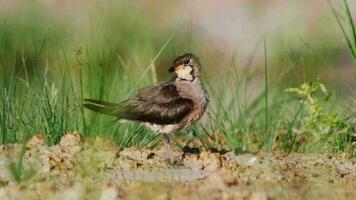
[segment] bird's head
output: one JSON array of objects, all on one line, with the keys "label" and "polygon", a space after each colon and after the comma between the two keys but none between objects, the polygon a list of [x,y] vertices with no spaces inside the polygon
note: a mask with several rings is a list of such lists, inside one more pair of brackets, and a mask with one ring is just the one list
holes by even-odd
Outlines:
[{"label": "bird's head", "polygon": [[201,66],[199,60],[196,56],[191,53],[187,53],[185,54],[180,56],[176,58],[169,70],[169,72],[175,72],[177,75],[177,77],[183,80],[193,81],[195,78],[200,76],[200,70]]}]

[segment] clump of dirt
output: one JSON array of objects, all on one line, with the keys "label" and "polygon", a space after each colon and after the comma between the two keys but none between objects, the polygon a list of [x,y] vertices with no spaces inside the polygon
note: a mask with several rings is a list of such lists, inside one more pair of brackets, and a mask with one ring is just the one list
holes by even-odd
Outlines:
[{"label": "clump of dirt", "polygon": [[25,169],[33,169],[36,173],[28,180],[24,180],[20,183],[14,182],[8,170],[9,163],[16,160],[21,150],[21,145],[15,144],[0,148],[0,199],[144,199],[287,199],[356,199],[356,160],[344,155],[335,156],[329,155],[316,155],[273,153],[244,154],[236,155],[231,152],[223,154],[204,151],[192,153],[184,153],[178,149],[174,149],[173,156],[178,160],[178,166],[172,167],[166,162],[164,148],[151,149],[137,148],[127,148],[122,151],[108,139],[100,137],[92,138],[82,138],[79,133],[65,134],[58,145],[49,147],[45,144],[43,135],[34,136],[26,145],[23,164]]}]

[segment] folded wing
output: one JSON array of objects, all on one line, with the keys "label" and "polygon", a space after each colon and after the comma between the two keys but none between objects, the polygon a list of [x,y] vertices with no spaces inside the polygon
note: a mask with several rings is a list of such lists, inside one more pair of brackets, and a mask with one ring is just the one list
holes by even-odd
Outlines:
[{"label": "folded wing", "polygon": [[158,124],[171,124],[178,123],[186,116],[191,112],[194,106],[194,102],[190,99],[184,98],[180,96],[174,84],[168,83],[164,84],[146,88],[142,90],[133,98],[122,103],[123,106],[126,107],[125,112],[125,119],[127,119]]},{"label": "folded wing", "polygon": [[194,106],[194,102],[190,99],[181,97],[174,84],[170,82],[146,88],[139,91],[137,95],[132,98],[117,104],[87,99],[84,101],[84,106],[94,111],[117,117],[119,119],[124,119],[159,124],[171,124],[178,123],[191,112]]}]

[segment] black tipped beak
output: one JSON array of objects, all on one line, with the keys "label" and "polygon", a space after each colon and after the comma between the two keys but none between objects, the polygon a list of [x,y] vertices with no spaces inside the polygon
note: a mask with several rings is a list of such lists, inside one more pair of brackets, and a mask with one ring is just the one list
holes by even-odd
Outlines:
[{"label": "black tipped beak", "polygon": [[169,72],[174,72],[175,71],[175,67],[173,66],[172,66],[169,68]]}]

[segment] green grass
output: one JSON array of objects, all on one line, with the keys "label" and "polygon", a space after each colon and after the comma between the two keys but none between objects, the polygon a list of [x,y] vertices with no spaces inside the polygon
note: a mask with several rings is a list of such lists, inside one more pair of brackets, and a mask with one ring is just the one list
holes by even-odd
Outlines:
[{"label": "green grass", "polygon": [[[57,144],[64,133],[78,131],[85,137],[105,136],[110,138],[121,147],[138,146],[153,147],[160,142],[160,137],[140,125],[134,124],[119,124],[112,118],[93,113],[83,108],[82,104],[83,98],[89,98],[115,102],[126,99],[140,88],[168,78],[166,73],[167,67],[178,54],[192,51],[202,56],[209,43],[198,37],[190,37],[188,46],[186,38],[188,34],[171,26],[158,24],[148,15],[142,14],[142,8],[133,6],[127,1],[119,6],[103,5],[98,8],[99,12],[92,13],[90,21],[79,30],[67,20],[44,13],[41,6],[34,5],[21,7],[17,12],[27,17],[17,17],[17,13],[0,16],[0,85],[1,103],[0,124],[1,143],[5,144],[18,142],[23,144],[31,135],[43,133],[49,145]],[[311,107],[303,97],[285,92],[287,88],[298,88],[302,82],[321,82],[318,78],[320,74],[309,71],[310,66],[318,66],[319,72],[324,70],[325,63],[332,66],[334,54],[327,54],[330,46],[321,43],[313,44],[298,39],[298,45],[292,45],[275,42],[275,36],[267,36],[262,46],[258,43],[250,58],[251,62],[245,66],[236,62],[235,55],[231,57],[231,61],[212,73],[205,73],[204,80],[209,91],[211,100],[205,118],[190,130],[179,134],[182,140],[176,140],[180,146],[191,144],[205,149],[224,150],[232,150],[236,152],[253,151],[316,152],[347,152],[353,147],[349,136],[356,125],[351,123],[356,113],[351,108],[355,107],[355,101],[344,94],[335,92],[331,97],[325,100],[322,93],[317,93],[312,97],[318,100],[318,107],[323,110],[310,122]],[[341,20],[335,15],[346,39],[353,56],[355,48],[354,24],[349,9],[346,10],[347,22],[353,32],[353,36],[347,36]],[[329,130],[324,136],[314,125],[321,123]],[[257,52],[262,50],[264,57],[261,62],[253,62]],[[293,72],[308,79],[301,81],[289,81],[294,78]],[[343,46],[341,41],[332,46],[332,53]],[[202,60],[207,67],[202,70],[211,68],[207,60]],[[141,16],[140,20],[135,20],[134,16]],[[210,61],[216,59],[204,57]],[[323,145],[323,148],[311,148]],[[333,85],[328,83],[332,91]]]},{"label": "green grass", "polygon": [[343,0],[344,6],[344,14],[346,18],[345,22],[343,22],[342,18],[338,12],[336,10],[332,3],[328,0],[329,5],[332,10],[332,11],[346,41],[350,51],[354,60],[356,60],[356,30],[354,21],[351,14],[350,7],[347,0]]}]

